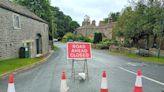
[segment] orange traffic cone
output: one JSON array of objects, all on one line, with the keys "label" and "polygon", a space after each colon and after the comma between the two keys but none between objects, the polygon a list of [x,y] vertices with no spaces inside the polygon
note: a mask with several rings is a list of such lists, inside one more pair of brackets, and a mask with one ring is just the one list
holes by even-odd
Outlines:
[{"label": "orange traffic cone", "polygon": [[66,77],[65,72],[62,72],[61,83],[60,92],[67,92],[69,88],[67,85],[66,81]]},{"label": "orange traffic cone", "polygon": [[7,92],[15,92],[14,77],[14,76],[15,75],[11,74],[10,73],[8,83],[8,87]]},{"label": "orange traffic cone", "polygon": [[107,83],[106,72],[104,70],[102,74],[102,79],[100,92],[108,92],[108,87],[107,86],[108,84]]},{"label": "orange traffic cone", "polygon": [[134,92],[143,92],[142,89],[142,84],[141,71],[142,70],[138,69],[138,73],[136,79],[134,90]]}]

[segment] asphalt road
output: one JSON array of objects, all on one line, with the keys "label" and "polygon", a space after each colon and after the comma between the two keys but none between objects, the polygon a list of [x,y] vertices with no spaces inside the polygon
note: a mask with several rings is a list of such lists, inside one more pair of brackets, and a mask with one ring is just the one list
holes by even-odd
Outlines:
[{"label": "asphalt road", "polygon": [[[73,80],[73,78],[71,78],[71,61],[66,59],[66,45],[61,43],[55,43],[60,49],[56,52],[49,58],[48,62],[45,63],[32,69],[19,73],[15,75],[15,80],[16,92],[59,92],[60,85],[61,79],[61,73],[64,69],[66,71],[67,79],[67,83],[69,87],[69,92],[99,92],[101,83],[102,71],[104,70],[107,72],[109,92],[133,92],[134,84],[135,84],[136,74],[138,68],[142,68],[141,69],[143,76],[142,81],[143,79],[143,92],[162,92],[163,89],[164,91],[164,65],[159,65],[148,63],[144,63],[136,60],[130,59],[124,57],[116,56],[110,54],[106,51],[94,50],[92,50],[93,57],[92,59],[88,61],[89,73],[89,77],[90,78],[85,81]],[[6,92],[7,88],[8,78],[5,78],[0,80],[0,92]],[[75,64],[76,72],[78,72],[82,71],[83,63],[81,62],[76,62]]]}]

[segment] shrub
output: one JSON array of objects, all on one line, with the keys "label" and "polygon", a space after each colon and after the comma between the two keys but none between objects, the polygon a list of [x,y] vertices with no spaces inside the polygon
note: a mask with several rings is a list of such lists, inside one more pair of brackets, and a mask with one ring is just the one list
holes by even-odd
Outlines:
[{"label": "shrub", "polygon": [[85,38],[83,41],[85,42],[89,42],[92,43],[92,40],[90,38],[86,37]]},{"label": "shrub", "polygon": [[77,35],[76,37],[76,41],[80,41],[87,42],[92,42],[92,40],[88,37],[86,37],[82,35]]},{"label": "shrub", "polygon": [[104,40],[97,44],[96,44],[95,48],[100,49],[109,49],[110,45],[118,45],[118,42],[116,40],[104,39]]},{"label": "shrub", "polygon": [[64,36],[62,40],[62,42],[66,42],[70,40],[71,39],[75,41],[89,42],[91,42],[93,41],[89,38],[82,35],[76,35],[72,33],[68,32],[70,33],[68,33],[65,35]]},{"label": "shrub", "polygon": [[70,32],[66,33],[63,37],[62,42],[66,42],[70,40],[69,39],[75,40],[74,39],[75,37],[73,33]]},{"label": "shrub", "polygon": [[76,41],[83,41],[85,38],[83,35],[76,35]]},{"label": "shrub", "polygon": [[98,49],[108,49],[110,47],[108,45],[104,44],[97,44],[96,47]]},{"label": "shrub", "polygon": [[51,47],[54,49],[52,50],[57,50],[59,48],[56,46]]},{"label": "shrub", "polygon": [[93,43],[98,43],[102,41],[102,33],[94,33],[94,39]]},{"label": "shrub", "polygon": [[111,45],[115,45],[118,46],[119,44],[117,40],[111,40]]}]

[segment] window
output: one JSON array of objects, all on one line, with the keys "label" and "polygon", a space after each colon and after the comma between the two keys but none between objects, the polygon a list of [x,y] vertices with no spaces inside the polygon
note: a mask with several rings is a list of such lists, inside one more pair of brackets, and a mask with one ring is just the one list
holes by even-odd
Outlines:
[{"label": "window", "polygon": [[13,17],[13,23],[14,29],[20,29],[21,28],[20,17],[19,15],[14,14]]}]

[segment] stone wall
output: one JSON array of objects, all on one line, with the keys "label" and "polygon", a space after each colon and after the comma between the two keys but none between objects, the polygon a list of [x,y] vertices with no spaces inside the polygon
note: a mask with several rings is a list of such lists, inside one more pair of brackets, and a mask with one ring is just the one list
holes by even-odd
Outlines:
[{"label": "stone wall", "polygon": [[15,29],[13,26],[13,14],[16,14],[16,13],[6,10],[2,8],[0,8],[0,60],[2,59],[17,58],[19,55],[19,48],[23,46],[27,47],[27,43],[31,44],[30,45],[30,49],[31,55],[30,57],[36,57],[36,44],[35,39],[36,41],[36,36],[38,33],[41,34],[42,38],[42,48],[43,54],[45,54],[49,52],[49,48],[48,33],[48,25],[44,23],[34,20],[30,18],[25,17],[21,15],[17,14],[18,15],[20,16],[21,29]]},{"label": "stone wall", "polygon": [[102,33],[104,38],[112,39],[113,34],[112,29],[114,27],[110,26],[112,24],[106,24],[106,26],[98,26],[88,25],[80,27],[77,29],[76,28],[76,33],[79,34],[84,35],[82,36],[86,36],[92,39],[93,39],[95,31],[96,32],[101,32]]}]

